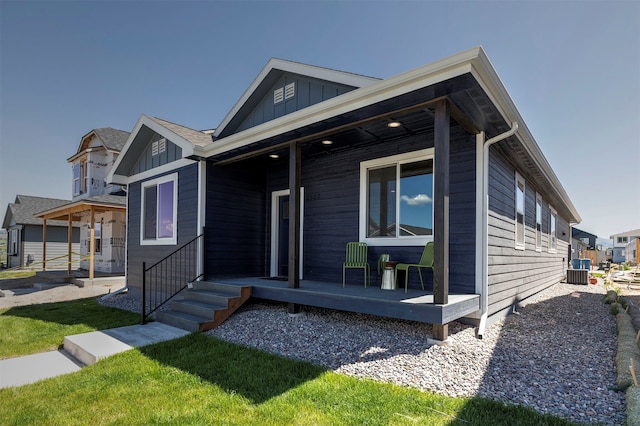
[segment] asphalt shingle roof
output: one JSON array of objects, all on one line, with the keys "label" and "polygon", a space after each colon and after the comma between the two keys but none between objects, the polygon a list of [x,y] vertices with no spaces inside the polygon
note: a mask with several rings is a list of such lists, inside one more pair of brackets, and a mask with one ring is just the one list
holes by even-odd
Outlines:
[{"label": "asphalt shingle roof", "polygon": [[107,149],[115,151],[121,151],[126,143],[126,142],[130,134],[131,133],[109,127],[107,128],[102,128],[94,129],[94,131],[97,135],[102,141]]},{"label": "asphalt shingle roof", "polygon": [[155,121],[162,126],[172,131],[191,143],[195,145],[202,146],[206,146],[211,144],[212,140],[211,135],[206,133],[183,126],[154,117],[148,117]]},{"label": "asphalt shingle roof", "polygon": [[[62,206],[71,202],[70,200],[65,200],[23,195],[17,195],[15,202],[8,205],[3,224],[3,228],[8,228],[13,223],[27,225],[42,225],[44,220],[34,217],[35,214]],[[46,222],[48,226],[67,226],[67,222],[54,220]]]}]

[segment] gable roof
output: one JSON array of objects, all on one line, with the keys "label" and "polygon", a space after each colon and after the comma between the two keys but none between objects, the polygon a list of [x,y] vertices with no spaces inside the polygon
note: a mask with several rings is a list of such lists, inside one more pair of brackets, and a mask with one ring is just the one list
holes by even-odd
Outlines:
[{"label": "gable roof", "polygon": [[[532,171],[532,178],[539,180],[551,198],[561,207],[565,217],[572,223],[579,223],[581,218],[555,173],[546,159],[484,51],[482,47],[478,46],[437,61],[354,90],[227,136],[217,139],[215,143],[198,152],[198,156],[219,161],[249,156],[254,152],[298,142],[310,142],[338,129],[344,129],[377,116],[381,118],[418,108],[425,109],[428,102],[433,102],[439,98],[448,97],[457,108],[460,117],[478,131],[483,131],[488,138],[504,133],[512,127],[513,123],[519,123],[515,133],[504,141],[526,168]],[[260,76],[240,100],[247,98],[258,83]],[[214,135],[219,135],[221,130],[228,122],[226,118]],[[237,103],[232,113],[239,108]]]},{"label": "gable roof", "polygon": [[89,144],[95,137],[99,138],[105,148],[110,151],[120,152],[123,148],[129,136],[129,132],[108,127],[109,128],[100,128],[92,130],[83,136],[77,150],[76,154],[67,159],[67,161],[72,161],[82,153],[89,148]]},{"label": "gable roof", "polygon": [[125,144],[129,136],[129,132],[108,127],[106,128],[102,128],[94,129],[94,131],[101,140],[106,148],[113,151],[121,151]]},{"label": "gable roof", "polygon": [[[3,228],[7,229],[11,226],[16,225],[43,225],[43,220],[35,217],[36,214],[48,210],[70,203],[70,200],[65,200],[23,195],[17,195],[15,202],[9,204],[3,221]],[[67,226],[67,221],[48,221],[47,226]]]},{"label": "gable roof", "polygon": [[126,195],[121,195],[105,194],[86,198],[81,200],[66,203],[37,213],[35,217],[48,219],[48,223],[58,221],[55,219],[62,219],[66,218],[70,215],[76,219],[84,212],[93,210],[99,213],[109,211],[126,211]]},{"label": "gable roof", "polygon": [[271,58],[226,116],[214,132],[214,137],[219,137],[231,122],[237,120],[238,116],[246,114],[247,110],[252,109],[252,101],[258,98],[262,98],[264,93],[278,77],[284,73],[292,73],[353,87],[354,89],[369,86],[380,81],[380,79],[342,71],[274,58]]},{"label": "gable roof", "polygon": [[126,184],[128,179],[127,173],[129,172],[144,150],[152,131],[166,138],[178,146],[182,149],[182,158],[188,158],[194,156],[195,151],[205,150],[212,142],[211,131],[200,131],[184,126],[158,118],[149,116],[142,114],[130,134],[125,145],[106,178],[107,183],[111,183]]}]

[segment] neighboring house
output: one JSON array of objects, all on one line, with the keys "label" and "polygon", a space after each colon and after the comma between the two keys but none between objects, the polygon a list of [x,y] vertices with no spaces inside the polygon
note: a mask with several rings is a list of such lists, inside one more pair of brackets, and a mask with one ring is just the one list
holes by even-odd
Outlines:
[{"label": "neighboring house", "polygon": [[[292,313],[302,304],[433,323],[435,338],[447,337],[447,323],[464,317],[479,324],[482,335],[486,324],[510,312],[518,303],[565,278],[572,224],[580,222],[580,216],[545,158],[482,49],[475,48],[384,80],[276,59],[269,62],[214,132],[201,132],[145,115],[140,117],[106,181],[128,186],[127,243],[127,285],[131,294],[140,298],[144,261],[149,266],[204,232],[204,243],[199,246],[204,260],[197,267],[206,280],[251,286],[254,297],[288,302]],[[378,256],[388,252],[392,261],[417,262],[426,243],[434,241],[434,271],[425,273],[426,289],[422,292],[416,272],[410,274],[409,292],[380,290],[372,279],[372,289],[365,289],[352,275],[345,290],[341,284],[346,242],[366,242],[374,279]],[[284,277],[285,283],[261,278]]]},{"label": "neighboring house", "polygon": [[66,161],[72,163],[72,184],[73,198],[72,202],[39,213],[38,217],[49,220],[71,219],[80,223],[80,253],[82,257],[79,268],[89,270],[91,279],[95,271],[119,274],[125,273],[126,211],[126,195],[121,185],[106,184],[105,178],[115,162],[129,135],[129,132],[110,128],[99,128],[91,131],[82,137],[77,152]]},{"label": "neighboring house", "polygon": [[[43,253],[43,220],[34,216],[44,210],[58,207],[68,203],[68,200],[55,199],[22,195],[17,195],[14,203],[8,204],[2,227],[8,231],[7,254],[7,267],[11,268],[31,266],[36,269],[42,269]],[[49,262],[50,269],[67,269],[68,237],[69,225],[66,221],[48,221],[47,226],[47,246],[46,259],[54,259]],[[72,223],[72,251],[78,253],[80,248],[79,241],[79,223]],[[71,267],[75,268],[79,267],[77,254],[72,261]]]},{"label": "neighboring house", "polygon": [[583,259],[587,258],[591,260],[591,265],[596,266],[603,260],[604,256],[596,245],[597,237],[596,235],[586,232],[572,226],[571,231],[572,238],[571,245],[571,259]]},{"label": "neighboring house", "polygon": [[634,240],[640,238],[640,229],[639,229],[629,231],[612,235],[613,236],[608,237],[613,240],[613,257],[612,261],[615,263],[621,263],[626,261],[627,257],[627,246]]},{"label": "neighboring house", "polygon": [[627,244],[625,248],[625,262],[630,265],[634,266],[636,265],[640,265],[640,238],[636,237]]}]

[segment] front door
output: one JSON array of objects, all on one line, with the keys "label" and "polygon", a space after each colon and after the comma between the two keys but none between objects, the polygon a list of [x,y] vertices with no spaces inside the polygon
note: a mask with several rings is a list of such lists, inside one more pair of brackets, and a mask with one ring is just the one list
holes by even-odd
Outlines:
[{"label": "front door", "polygon": [[[271,266],[270,277],[288,277],[288,258],[289,236],[289,190],[282,190],[272,192],[271,243]],[[303,231],[304,191],[301,187],[300,230],[300,279],[302,279],[303,249]]]}]

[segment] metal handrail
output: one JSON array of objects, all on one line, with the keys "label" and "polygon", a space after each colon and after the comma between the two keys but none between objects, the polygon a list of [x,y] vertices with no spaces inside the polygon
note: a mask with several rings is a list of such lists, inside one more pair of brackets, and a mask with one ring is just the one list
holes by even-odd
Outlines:
[{"label": "metal handrail", "polygon": [[[204,232],[149,267],[146,267],[146,261],[142,265],[142,296],[141,323],[146,324],[146,318],[194,282],[204,276],[204,269],[198,272],[199,259],[198,255],[204,253]],[[149,297],[149,310],[147,313],[147,293]]]}]

